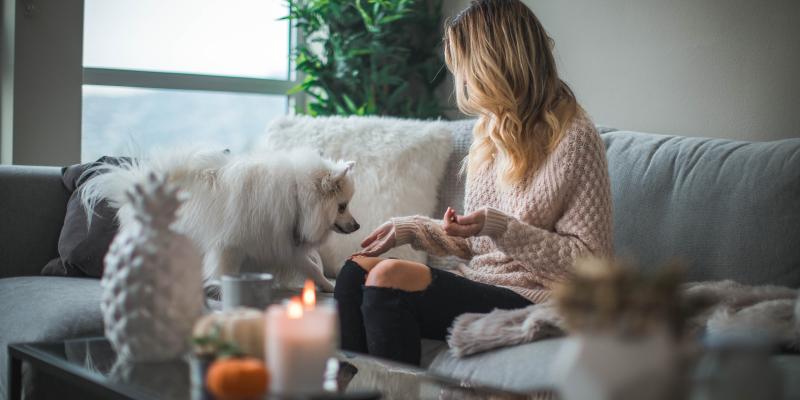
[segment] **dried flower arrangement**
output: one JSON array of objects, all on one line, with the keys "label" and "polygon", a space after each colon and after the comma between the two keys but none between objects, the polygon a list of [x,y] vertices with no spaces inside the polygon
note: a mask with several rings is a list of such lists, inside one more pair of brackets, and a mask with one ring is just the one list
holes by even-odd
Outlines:
[{"label": "dried flower arrangement", "polygon": [[627,337],[640,337],[652,332],[656,329],[667,329],[676,336],[680,335],[687,312],[680,299],[679,290],[683,277],[683,269],[676,264],[670,265],[660,269],[653,274],[645,274],[630,266],[614,261],[599,259],[586,259],[577,263],[573,278],[555,289],[553,294],[558,310],[564,318],[568,331],[588,333],[611,332]]}]

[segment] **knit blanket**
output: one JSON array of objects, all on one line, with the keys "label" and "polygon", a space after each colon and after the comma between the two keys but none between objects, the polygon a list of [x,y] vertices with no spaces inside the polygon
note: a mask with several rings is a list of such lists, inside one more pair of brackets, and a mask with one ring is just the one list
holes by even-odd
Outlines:
[{"label": "knit blanket", "polygon": [[[798,297],[798,290],[779,286],[749,286],[728,280],[722,281],[689,283],[682,286],[681,297],[694,312],[687,322],[688,335],[696,335],[704,332],[707,337],[739,332],[760,333],[774,339],[790,349],[800,350],[800,301]],[[495,310],[487,314],[465,313],[456,319],[451,327],[447,341],[454,354],[461,357],[497,348],[531,342],[547,338],[566,335],[564,323],[552,300],[517,310]]]}]

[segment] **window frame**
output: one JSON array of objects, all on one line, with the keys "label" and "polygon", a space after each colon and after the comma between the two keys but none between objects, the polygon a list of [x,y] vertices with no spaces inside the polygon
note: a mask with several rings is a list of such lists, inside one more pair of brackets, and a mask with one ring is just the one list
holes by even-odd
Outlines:
[{"label": "window frame", "polygon": [[195,74],[118,69],[83,67],[83,85],[129,87],[159,89],[169,89],[186,90],[273,95],[284,95],[288,96],[287,91],[297,84],[292,80],[212,75]]}]

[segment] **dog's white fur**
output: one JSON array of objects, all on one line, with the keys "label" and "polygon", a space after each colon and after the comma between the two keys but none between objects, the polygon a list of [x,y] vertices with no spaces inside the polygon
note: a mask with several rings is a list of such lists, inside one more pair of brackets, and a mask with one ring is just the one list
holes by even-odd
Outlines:
[{"label": "dog's white fur", "polygon": [[126,192],[137,183],[144,182],[150,173],[163,174],[189,196],[178,213],[173,229],[190,237],[204,254],[204,278],[209,279],[225,274],[237,273],[245,262],[260,271],[273,273],[281,286],[297,286],[303,276],[312,279],[323,290],[332,292],[333,286],[323,275],[321,268],[313,259],[318,245],[334,230],[340,233],[351,233],[359,228],[347,206],[355,191],[350,175],[354,162],[333,162],[308,149],[298,149],[293,151],[242,155],[233,155],[218,151],[155,152],[147,159],[118,166],[106,165],[99,167],[108,171],[92,178],[82,186],[83,203],[90,215],[98,201],[105,199],[116,209],[121,230],[133,223],[132,207],[128,203]]}]

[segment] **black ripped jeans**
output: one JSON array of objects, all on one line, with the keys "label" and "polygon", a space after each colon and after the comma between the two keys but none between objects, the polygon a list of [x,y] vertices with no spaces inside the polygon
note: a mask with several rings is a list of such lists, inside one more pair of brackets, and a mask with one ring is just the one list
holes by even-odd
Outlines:
[{"label": "black ripped jeans", "polygon": [[449,272],[431,268],[432,282],[426,289],[416,292],[410,292],[389,288],[364,286],[367,274],[356,262],[348,260],[337,277],[334,296],[338,303],[341,331],[342,350],[358,352],[416,365],[420,364],[421,350],[420,338],[444,340],[454,319],[464,313],[488,313],[495,309],[510,309],[523,308],[533,303],[509,289],[476,282]]}]

